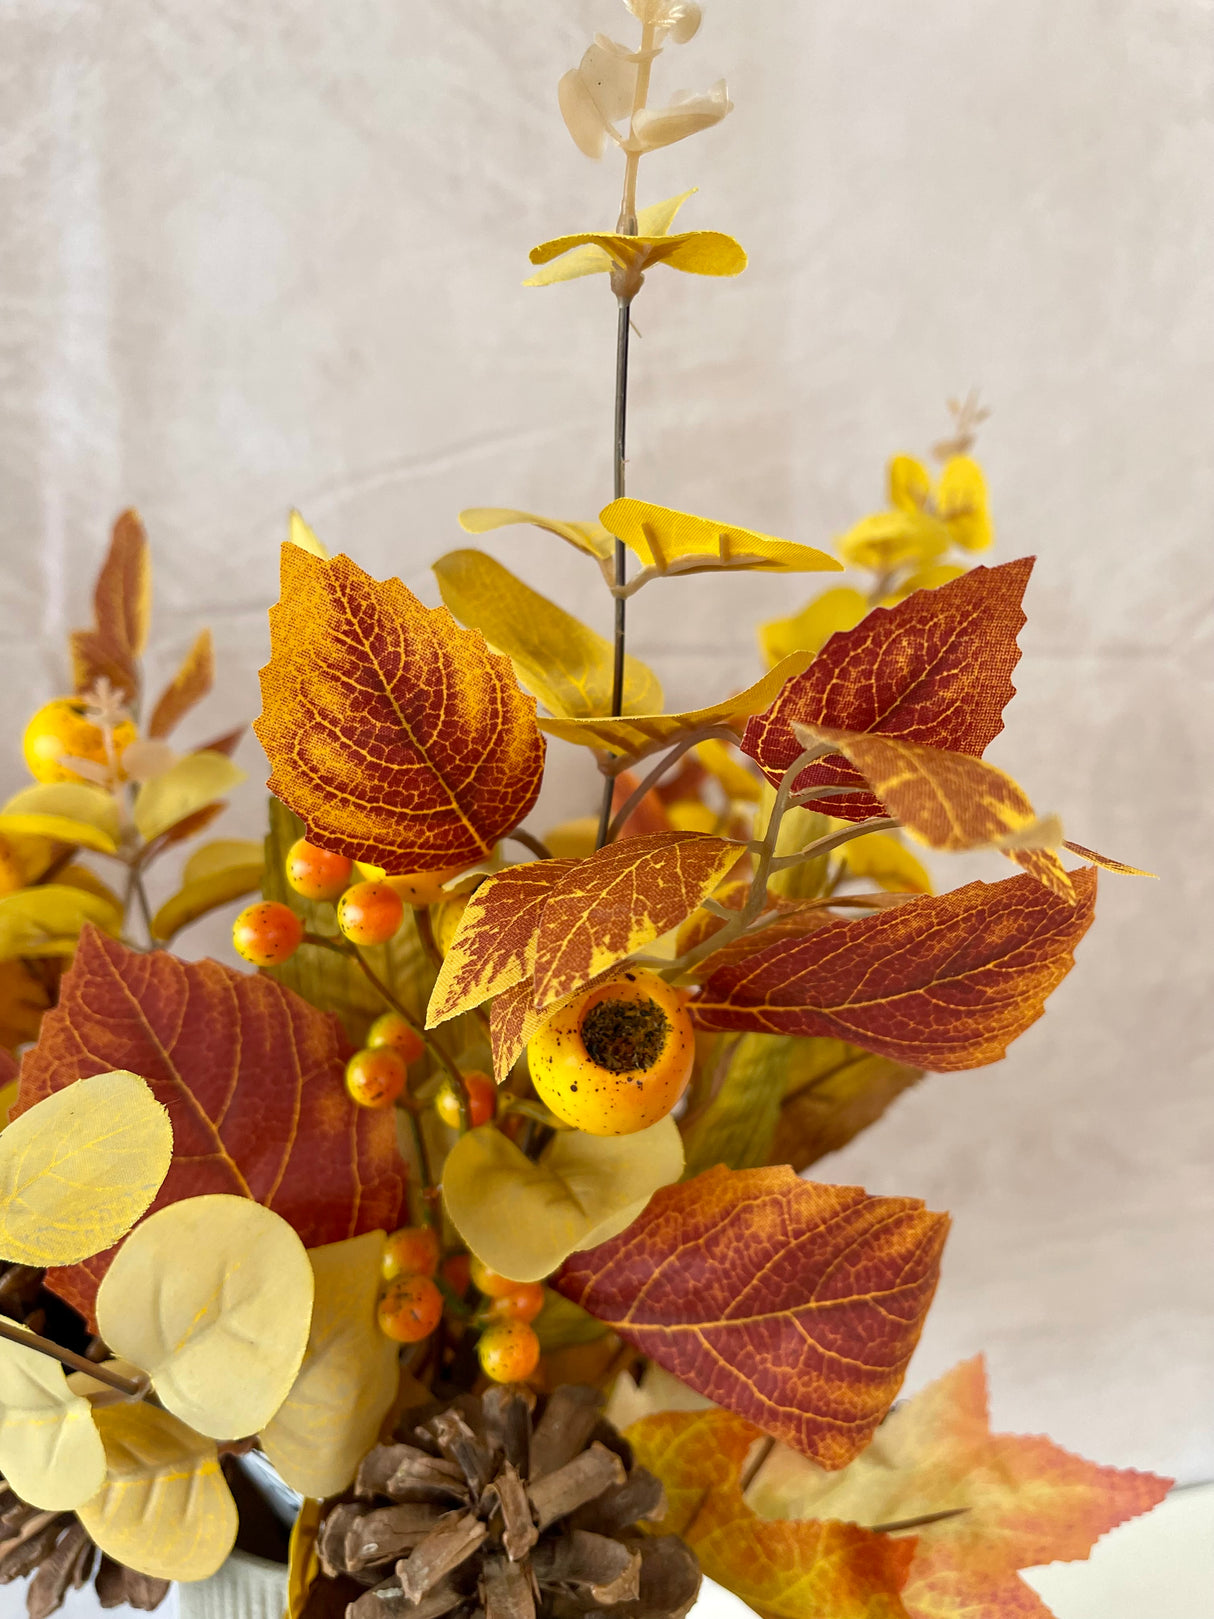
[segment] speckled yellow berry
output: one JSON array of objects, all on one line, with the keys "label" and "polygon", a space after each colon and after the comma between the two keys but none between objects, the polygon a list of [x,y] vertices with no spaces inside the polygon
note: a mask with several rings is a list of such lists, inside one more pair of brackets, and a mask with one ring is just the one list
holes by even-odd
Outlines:
[{"label": "speckled yellow berry", "polygon": [[[63,754],[104,766],[109,764],[103,730],[85,717],[86,703],[80,698],[58,698],[44,705],[30,719],[23,735],[23,752],[27,767],[36,780],[43,783],[82,782],[84,778],[59,761]],[[137,730],[131,722],[125,721],[113,729],[113,744],[119,762],[124,749],[137,738]]]},{"label": "speckled yellow berry", "polygon": [[642,969],[628,969],[558,1009],[533,1036],[526,1049],[532,1081],[542,1101],[564,1122],[595,1135],[625,1135],[647,1128],[666,1116],[678,1101],[690,1077],[695,1055],[694,1032],[683,994],[655,974]]}]

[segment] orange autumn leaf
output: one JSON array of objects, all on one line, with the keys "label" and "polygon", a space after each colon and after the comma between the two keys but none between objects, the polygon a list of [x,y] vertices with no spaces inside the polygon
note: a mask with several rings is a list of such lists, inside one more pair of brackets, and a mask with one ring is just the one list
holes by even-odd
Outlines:
[{"label": "orange autumn leaf", "polygon": [[[741,745],[775,785],[803,751],[792,730],[795,723],[883,735],[979,757],[1002,728],[1002,710],[1015,691],[1010,678],[1020,655],[1016,637],[1025,620],[1020,602],[1032,567],[1031,557],[990,568],[978,567],[938,589],[918,592],[892,607],[874,609],[854,629],[834,634],[800,677],[788,681],[767,711],[750,719]],[[880,815],[881,806],[852,764],[833,757],[810,766],[797,778],[797,788],[855,786],[854,794],[807,803],[808,807],[852,822]]]},{"label": "orange autumn leaf", "polygon": [[1041,822],[1026,794],[1010,776],[979,758],[890,737],[797,723],[792,726],[798,741],[807,748],[820,741],[831,743],[859,770],[889,814],[897,818],[912,837],[930,847],[951,852],[988,847],[999,848],[1060,897],[1073,901],[1073,885],[1052,846],[1060,841],[1060,827]]},{"label": "orange autumn leaf", "polygon": [[863,1526],[899,1523],[951,1512],[958,1515],[915,1525],[916,1547],[902,1601],[912,1619],[997,1619],[1006,1614],[1049,1615],[1017,1573],[1046,1562],[1085,1559],[1098,1538],[1127,1519],[1149,1510],[1164,1497],[1171,1482],[1147,1473],[1100,1466],[1073,1455],[1044,1437],[990,1434],[984,1361],[979,1356],[960,1365],[900,1406],[883,1423],[869,1448],[841,1473],[829,1474],[788,1450],[775,1451],[761,1467],[746,1495],[755,1510],[770,1518],[842,1518]]},{"label": "orange autumn leaf", "polygon": [[[282,1216],[309,1248],[395,1225],[404,1186],[391,1111],[359,1108],[346,1095],[342,1072],[349,1051],[337,1021],[263,975],[243,975],[212,961],[186,962],[163,951],[140,954],[88,927],[60,987],[59,1005],[44,1016],[38,1044],[23,1060],[17,1113],[86,1076],[121,1068],[140,1075],[171,1113],[174,1159],[149,1213],[182,1199],[215,1192],[250,1197]],[[91,1320],[96,1291],[116,1248],[76,1265],[47,1271],[48,1285]]]},{"label": "orange autumn leaf", "polygon": [[574,864],[551,891],[540,917],[535,972],[535,1006],[544,1008],[580,988],[619,961],[683,921],[720,882],[746,850],[743,844],[701,833],[671,831],[632,837],[602,848],[587,859]]},{"label": "orange autumn leaf", "polygon": [[569,1258],[552,1285],[692,1388],[830,1468],[843,1467],[864,1446],[897,1394],[936,1284],[948,1217],[930,1212],[917,1199],[870,1197],[861,1189],[802,1182],[788,1166],[734,1171],[719,1166],[688,1181],[658,1190],[641,1216],[620,1237]]},{"label": "orange autumn leaf", "polygon": [[940,896],[922,896],[856,921],[838,921],[804,935],[765,943],[766,933],[755,935],[752,952],[732,951],[724,965],[710,975],[690,1009],[699,1028],[834,1037],[909,1066],[938,1071],[967,1069],[993,1062],[1042,1014],[1045,1000],[1072,967],[1075,948],[1092,921],[1096,889],[1095,872],[1086,869],[1071,874],[1077,900],[1071,905],[1030,876],[1018,876],[993,884],[975,882]]},{"label": "orange autumn leaf", "polygon": [[146,644],[151,610],[151,568],[146,533],[138,513],[132,508],[121,513],[114,525],[109,549],[94,590],[95,627],[71,632],[70,647],[76,690],[84,693],[103,677],[132,701],[139,695],[138,659]]},{"label": "orange autumn leaf", "polygon": [[578,864],[573,859],[538,861],[512,866],[485,879],[471,895],[447,951],[432,992],[427,1015],[427,1027],[432,1027],[499,994],[526,979],[529,985],[534,972],[540,916],[559,881]]},{"label": "orange autumn leaf", "polygon": [[305,821],[308,837],[323,847],[399,874],[471,863],[486,856],[498,838],[518,823],[535,802],[543,770],[544,742],[535,724],[535,701],[521,693],[508,659],[489,652],[480,634],[459,628],[445,609],[427,609],[399,580],[375,581],[343,555],[328,562],[288,543],[281,552],[281,600],[270,612],[272,660],[261,672],[263,711],[254,728],[273,765],[269,789]]},{"label": "orange autumn leaf", "polygon": [[1063,847],[1085,861],[1117,874],[1155,878],[1155,874],[1102,855],[1077,843],[1065,840]]},{"label": "orange autumn leaf", "polygon": [[204,629],[196,639],[173,678],[158,699],[147,727],[148,737],[159,738],[167,736],[190,709],[210,692],[214,678],[214,652],[210,629]]},{"label": "orange autumn leaf", "polygon": [[704,1573],[770,1619],[805,1619],[805,1615],[828,1614],[834,1619],[908,1619],[898,1595],[906,1581],[915,1542],[879,1535],[845,1522],[776,1521],[758,1517],[743,1497],[741,1482],[748,1456],[763,1432],[730,1412],[709,1410],[663,1412],[641,1418],[624,1430],[638,1463],[661,1479],[668,1507],[656,1529],[678,1534],[695,1550]]}]

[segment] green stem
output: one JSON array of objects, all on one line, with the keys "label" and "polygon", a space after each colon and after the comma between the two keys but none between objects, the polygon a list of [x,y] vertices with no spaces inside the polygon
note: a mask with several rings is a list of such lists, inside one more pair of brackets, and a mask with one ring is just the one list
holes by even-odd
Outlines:
[{"label": "green stem", "polygon": [[770,864],[770,871],[778,872],[819,857],[856,838],[875,832],[882,832],[898,828],[900,824],[895,818],[884,817],[851,824],[814,841],[797,853],[773,859]]},{"label": "green stem", "polygon": [[[704,740],[717,739],[737,742],[737,734],[722,726],[708,725],[683,733],[654,768],[649,771],[616,812],[609,826],[606,842],[613,841],[629,817],[646,795],[670,768],[689,750]],[[612,771],[612,780],[618,779],[619,771]]]}]

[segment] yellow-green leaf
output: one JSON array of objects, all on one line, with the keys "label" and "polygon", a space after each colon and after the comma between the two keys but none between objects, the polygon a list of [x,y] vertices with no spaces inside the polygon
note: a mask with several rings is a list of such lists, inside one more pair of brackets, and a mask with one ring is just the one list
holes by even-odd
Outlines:
[{"label": "yellow-green leaf", "polygon": [[610,1330],[589,1313],[551,1289],[545,1289],[543,1307],[532,1324],[540,1343],[542,1352],[546,1354],[556,1350],[598,1341]]},{"label": "yellow-green leaf", "polygon": [[299,1374],[285,1401],[260,1435],[262,1447],[285,1483],[307,1498],[326,1498],[347,1488],[361,1458],[376,1441],[382,1423],[396,1395],[398,1383],[398,1346],[379,1329],[376,1314],[384,1233],[376,1231],[307,1251],[316,1284],[308,1344]]},{"label": "yellow-green leaf", "polygon": [[815,548],[624,496],[610,503],[599,515],[606,528],[634,552],[646,571],[658,576],[709,571],[840,571],[841,565],[828,554]]},{"label": "yellow-green leaf", "polygon": [[94,1542],[111,1558],[151,1578],[187,1581],[206,1579],[218,1570],[235,1544],[237,1509],[221,1472],[216,1445],[165,1411],[141,1402],[100,1407],[93,1414],[105,1448],[107,1467],[105,1483],[92,1499],[77,1509],[78,1516]]},{"label": "yellow-green leaf", "polygon": [[0,809],[0,833],[41,836],[111,854],[116,852],[119,833],[118,809],[113,796],[102,788],[85,783],[57,783],[32,786],[17,793]]},{"label": "yellow-green leaf", "polygon": [[[492,557],[470,548],[450,552],[433,565],[445,605],[459,622],[482,633],[492,649],[510,657],[519,681],[556,716],[584,717],[609,714],[612,704],[613,649],[608,641],[525,584]],[[627,714],[648,712],[662,703],[662,689],[654,673],[638,659],[626,656],[623,711]]]},{"label": "yellow-green leaf", "polygon": [[[607,232],[582,232],[551,239],[532,249],[529,255],[532,264],[545,265],[584,245],[593,245],[607,255],[612,265],[641,274],[656,265],[664,263],[682,272],[711,276],[736,276],[747,267],[747,254],[735,239],[721,232],[701,230],[670,235],[629,235]],[[567,277],[551,274],[544,280],[534,276],[525,285],[540,285]],[[574,277],[586,274],[585,268],[574,268]]]},{"label": "yellow-green leaf", "polygon": [[924,1071],[872,1054],[838,1040],[823,1038],[763,1037],[787,1039],[784,1099],[771,1148],[773,1162],[788,1162],[798,1174],[829,1152],[841,1149],[861,1131],[876,1121],[899,1095],[922,1079]]},{"label": "yellow-green leaf", "polygon": [[136,826],[141,836],[149,842],[199,810],[221,798],[245,778],[246,774],[221,753],[203,750],[182,757],[162,774],[151,779],[142,786],[135,801],[133,813]]},{"label": "yellow-green leaf", "polygon": [[[523,284],[529,286],[539,286],[573,279],[590,274],[611,271],[614,262],[603,248],[593,245],[585,245],[569,252],[543,269]],[[680,207],[698,188],[692,188],[686,192],[639,210],[637,214],[638,233],[642,236],[661,236],[666,235]]]},{"label": "yellow-green leaf", "polygon": [[83,926],[91,922],[115,937],[121,931],[122,911],[111,900],[71,884],[55,883],[26,888],[0,897],[0,960],[51,955],[71,955]]},{"label": "yellow-green leaf", "polygon": [[784,658],[799,650],[817,652],[834,633],[854,628],[869,611],[867,599],[860,591],[847,587],[836,587],[821,594],[792,616],[767,622],[759,626],[758,632],[761,650],[769,667],[774,667]]},{"label": "yellow-green leaf", "polygon": [[458,515],[459,524],[466,532],[478,535],[505,527],[520,525],[534,526],[561,538],[578,550],[595,558],[601,564],[611,559],[614,547],[613,537],[598,521],[581,521],[556,519],[517,509],[490,507],[475,507],[462,510]]},{"label": "yellow-green leaf", "polygon": [[161,906],[152,919],[151,932],[155,939],[167,940],[191,923],[214,909],[260,889],[264,874],[264,849],[261,842],[239,839],[221,839],[203,845],[184,863],[182,888]]},{"label": "yellow-green leaf", "polygon": [[724,1053],[724,1076],[707,1105],[693,1118],[684,1140],[688,1176],[721,1164],[735,1170],[767,1165],[785,1090],[790,1050],[796,1043],[795,1038],[751,1033],[729,1042]]},{"label": "yellow-green leaf", "polygon": [[657,1189],[679,1178],[683,1168],[683,1149],[676,1124],[668,1117],[650,1128],[625,1137],[598,1137],[578,1131],[560,1131],[534,1163],[500,1131],[485,1125],[460,1137],[445,1162],[442,1187],[446,1211],[469,1248],[490,1268],[520,1281],[540,1280],[553,1272],[571,1251],[595,1246],[622,1231],[636,1219]]},{"label": "yellow-green leaf", "polygon": [[806,670],[814,655],[805,650],[791,655],[759,681],[737,694],[705,708],[673,714],[628,715],[622,718],[566,719],[540,719],[541,730],[581,746],[604,749],[616,754],[637,756],[657,750],[687,731],[717,724],[728,725],[767,709],[786,682]]},{"label": "yellow-green leaf", "polygon": [[167,1112],[141,1078],[123,1070],[80,1079],[32,1106],[8,1124],[0,1138],[0,1258],[41,1267],[71,1265],[106,1249],[121,1239],[152,1203],[167,1173],[172,1157],[172,1131]]},{"label": "yellow-green leaf", "polygon": [[324,561],[330,560],[330,553],[298,511],[293,508],[289,514],[288,535],[288,542]]},{"label": "yellow-green leaf", "polygon": [[141,1224],[122,1247],[101,1284],[96,1307],[99,1332],[113,1350],[147,1371],[164,1406],[199,1432],[218,1439],[235,1439],[261,1430],[283,1402],[299,1370],[307,1342],[313,1295],[313,1275],[303,1243],[283,1218],[248,1198],[214,1193],[167,1205]]},{"label": "yellow-green leaf", "polygon": [[930,875],[920,861],[891,833],[868,833],[847,842],[834,850],[834,856],[846,869],[850,877],[872,881],[887,892],[912,892],[932,894],[933,887]]},{"label": "yellow-green leaf", "polygon": [[38,1350],[0,1338],[0,1472],[22,1500],[49,1511],[72,1510],[86,1502],[102,1487],[106,1469],[105,1452],[88,1402],[70,1389],[62,1365]]}]

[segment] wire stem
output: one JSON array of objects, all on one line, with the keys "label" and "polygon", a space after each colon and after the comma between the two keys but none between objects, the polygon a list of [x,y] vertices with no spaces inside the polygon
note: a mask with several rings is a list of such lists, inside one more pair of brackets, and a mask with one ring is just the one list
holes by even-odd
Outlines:
[{"label": "wire stem", "polygon": [[[616,812],[608,828],[607,841],[613,841],[631,814],[656,783],[686,752],[703,740],[717,738],[737,742],[736,734],[725,727],[709,725],[687,732],[677,740],[654,768],[649,771]],[[618,772],[612,772],[612,779],[618,779]]]},{"label": "wire stem", "polygon": [[[614,414],[614,453],[613,499],[624,497],[626,483],[626,431],[630,321],[630,301],[620,297],[618,301]],[[626,643],[626,601],[617,594],[614,599],[613,667],[611,716],[618,716],[622,713],[625,673]],[[609,777],[604,784],[596,844],[597,849],[608,841],[615,782]],[[622,588],[627,582],[627,553],[623,542],[617,538],[614,547],[614,576],[616,589]]]},{"label": "wire stem", "polygon": [[28,1332],[4,1318],[0,1318],[0,1337],[53,1358],[76,1371],[83,1372],[132,1399],[141,1399],[149,1392],[150,1384],[146,1378],[132,1379],[123,1376],[39,1335]]},{"label": "wire stem", "polygon": [[506,841],[513,841],[528,849],[540,860],[549,860],[553,858],[551,852],[542,840],[520,827],[510,833],[506,834]]}]

